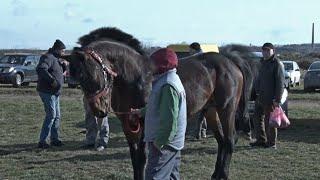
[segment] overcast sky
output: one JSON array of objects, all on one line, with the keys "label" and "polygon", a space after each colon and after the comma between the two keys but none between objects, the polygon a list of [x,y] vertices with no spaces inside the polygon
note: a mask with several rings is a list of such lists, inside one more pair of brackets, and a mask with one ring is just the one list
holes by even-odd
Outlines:
[{"label": "overcast sky", "polygon": [[61,38],[69,48],[76,45],[78,37],[96,28],[104,26],[114,26],[132,34],[147,45],[159,45],[163,46],[172,43],[199,41],[203,43],[215,43],[220,44],[235,43],[260,45],[264,42],[268,41],[278,44],[311,43],[311,24],[315,21],[316,31],[316,42],[320,42],[320,0],[247,0],[121,0],[1,0],[0,11],[1,22],[0,29],[0,48],[36,48],[47,49],[56,38]]}]

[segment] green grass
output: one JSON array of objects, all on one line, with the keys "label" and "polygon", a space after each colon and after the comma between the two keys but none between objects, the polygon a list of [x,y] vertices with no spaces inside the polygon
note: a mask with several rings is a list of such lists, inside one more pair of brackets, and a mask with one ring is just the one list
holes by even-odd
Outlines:
[{"label": "green grass", "polygon": [[[128,148],[118,120],[114,118],[110,119],[111,137],[109,147],[103,152],[84,150],[80,147],[84,139],[84,122],[81,92],[76,89],[65,89],[61,99],[62,116],[61,129],[62,138],[67,146],[45,150],[38,150],[36,146],[44,115],[42,104],[34,88],[15,89],[5,86],[0,88],[0,179],[132,179],[132,170]],[[231,179],[319,179],[320,175],[320,113],[319,109],[320,103],[314,97],[319,98],[319,94],[303,94],[297,91],[290,95],[293,99],[289,109],[289,115],[293,126],[279,132],[279,141],[278,150],[264,149],[252,149],[248,147],[248,141],[241,139],[237,145],[232,160],[230,171]],[[181,175],[183,179],[209,179],[213,170],[216,156],[217,144],[211,135],[208,139],[201,141],[195,141],[187,140],[186,146],[182,153]]]}]

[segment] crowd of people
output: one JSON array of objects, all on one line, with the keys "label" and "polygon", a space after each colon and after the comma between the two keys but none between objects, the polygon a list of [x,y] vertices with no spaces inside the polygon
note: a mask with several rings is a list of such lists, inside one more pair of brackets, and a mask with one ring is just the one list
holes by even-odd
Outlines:
[{"label": "crowd of people", "polygon": [[[155,67],[151,93],[149,97],[148,104],[145,108],[133,110],[132,113],[145,117],[144,140],[147,144],[148,158],[146,172],[146,179],[180,179],[179,174],[179,169],[181,158],[181,151],[184,147],[187,119],[186,94],[182,83],[176,71],[178,64],[178,58],[174,51],[167,48],[162,48],[153,53],[150,57]],[[249,145],[256,147],[276,148],[277,133],[277,129],[269,126],[269,116],[272,111],[280,105],[282,94],[284,90],[284,81],[283,68],[280,62],[275,55],[275,47],[270,43],[266,43],[262,46],[263,58],[261,61],[262,66],[255,87],[257,95],[254,119],[254,124],[256,141]],[[56,40],[54,44],[45,55],[42,56],[37,67],[37,72],[39,77],[37,89],[43,103],[46,114],[40,134],[38,147],[44,149],[53,146],[63,146],[63,143],[59,137],[60,115],[60,97],[63,81],[63,74],[66,69],[66,65],[59,60],[63,54],[66,47],[61,40]],[[109,132],[108,117],[102,118],[95,117],[84,97],[83,101],[85,113],[86,130],[86,139],[84,147],[89,148],[96,148],[97,151],[103,151],[107,146],[109,138]],[[195,136],[198,138],[206,138],[207,125],[204,111],[197,114],[198,121]],[[190,44],[190,55],[195,55],[202,52],[199,42]],[[50,133],[50,145],[46,142]]]}]

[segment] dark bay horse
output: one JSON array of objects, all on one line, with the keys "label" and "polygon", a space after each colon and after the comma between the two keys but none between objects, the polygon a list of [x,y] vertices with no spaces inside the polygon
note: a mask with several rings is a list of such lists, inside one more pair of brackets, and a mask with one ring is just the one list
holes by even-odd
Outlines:
[{"label": "dark bay horse", "polygon": [[[100,117],[106,116],[108,112],[114,111],[121,121],[130,149],[131,158],[134,171],[134,179],[144,179],[144,171],[146,160],[145,149],[143,139],[143,119],[139,119],[134,115],[130,114],[130,108],[141,108],[146,105],[152,82],[151,63],[147,56],[143,54],[140,42],[128,34],[114,28],[101,28],[79,39],[82,49],[76,48],[68,59],[70,62],[70,72],[72,76],[79,80],[86,98],[88,98],[90,106],[95,115]],[[186,90],[187,98],[188,115],[191,115],[201,110],[205,110],[205,115],[207,119],[208,125],[214,132],[218,145],[218,152],[215,170],[211,179],[228,179],[229,166],[234,147],[235,127],[235,117],[239,104],[244,104],[245,91],[248,87],[241,63],[230,59],[222,54],[214,53],[205,53],[190,57],[179,62],[178,73]]]}]

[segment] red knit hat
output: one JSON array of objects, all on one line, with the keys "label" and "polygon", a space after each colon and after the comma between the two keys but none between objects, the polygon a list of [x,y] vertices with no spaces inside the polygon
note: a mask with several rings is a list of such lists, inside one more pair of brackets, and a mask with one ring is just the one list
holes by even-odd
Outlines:
[{"label": "red knit hat", "polygon": [[154,63],[157,69],[157,74],[160,74],[172,69],[176,68],[178,65],[178,59],[176,54],[173,50],[166,48],[162,48],[153,53],[150,58]]}]

